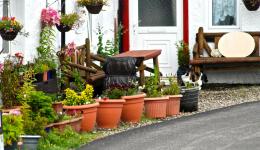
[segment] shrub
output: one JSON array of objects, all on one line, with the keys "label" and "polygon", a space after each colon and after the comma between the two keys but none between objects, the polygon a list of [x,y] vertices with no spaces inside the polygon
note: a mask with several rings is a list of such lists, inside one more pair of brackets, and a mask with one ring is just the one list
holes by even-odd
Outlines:
[{"label": "shrub", "polygon": [[176,95],[180,94],[180,87],[179,87],[177,82],[174,82],[172,78],[169,78],[169,81],[170,85],[166,88],[163,89],[163,95]]}]

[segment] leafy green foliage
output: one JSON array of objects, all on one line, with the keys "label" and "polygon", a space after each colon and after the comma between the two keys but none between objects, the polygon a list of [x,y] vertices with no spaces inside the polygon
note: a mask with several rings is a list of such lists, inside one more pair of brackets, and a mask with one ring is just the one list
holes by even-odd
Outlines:
[{"label": "leafy green foliage", "polygon": [[62,14],[61,17],[60,22],[62,25],[66,25],[72,27],[76,22],[77,21],[79,20],[79,15],[76,13],[73,13],[69,14]]},{"label": "leafy green foliage", "polygon": [[97,43],[98,49],[97,54],[98,54],[104,57],[111,56],[118,54],[119,54],[120,49],[121,39],[123,32],[122,34],[123,29],[122,25],[119,25],[118,30],[115,37],[114,42],[110,41],[112,40],[107,40],[105,46],[103,46],[103,38],[104,34],[102,30],[102,27],[98,26],[97,30],[99,31],[97,33],[98,37],[98,45]]},{"label": "leafy green foliage", "polygon": [[180,87],[179,87],[177,82],[174,82],[172,77],[170,77],[169,80],[170,85],[166,88],[163,89],[163,95],[176,95],[180,94]]},{"label": "leafy green foliage", "polygon": [[80,134],[74,131],[70,128],[66,128],[64,131],[65,132],[60,132],[57,130],[55,130],[49,133],[46,137],[41,139],[38,146],[38,150],[68,150],[75,149],[79,147],[84,144],[86,144],[89,142],[90,142],[100,136],[100,133],[90,133],[92,132],[84,133]]},{"label": "leafy green foliage", "polygon": [[181,67],[188,67],[189,65],[190,56],[189,52],[189,48],[187,44],[182,41],[180,41],[179,44],[176,44],[177,50],[178,48],[178,55],[177,53],[178,57],[178,65]]},{"label": "leafy green foliage", "polygon": [[[37,112],[32,112],[32,111],[29,106],[25,103],[24,102],[22,109],[22,117],[24,121],[23,123],[24,127],[24,133],[30,135],[38,135],[45,136],[46,134],[45,129],[46,124],[47,126],[48,120],[48,119],[44,117],[41,117],[39,113],[37,114]],[[37,115],[35,115],[36,113]]]},{"label": "leafy green foliage", "polygon": [[23,123],[22,116],[20,115],[3,115],[2,122],[3,120],[3,126],[4,140],[4,144],[7,145],[12,145],[12,143],[18,141],[19,136],[23,134]]},{"label": "leafy green foliage", "polygon": [[74,70],[72,73],[72,76],[74,80],[74,82],[73,82],[77,88],[77,91],[83,91],[85,87],[86,83],[86,82],[81,76],[78,70]]},{"label": "leafy green foliage", "polygon": [[64,105],[72,106],[79,105],[83,105],[95,103],[95,100],[93,100],[93,96],[94,90],[92,86],[88,84],[87,84],[85,89],[82,91],[80,95],[75,92],[75,91],[68,88],[65,91],[66,97],[64,101],[63,102]]},{"label": "leafy green foliage", "polygon": [[126,96],[133,95],[138,93],[138,89],[135,87],[111,87],[103,92],[103,96],[108,98],[111,99],[121,99],[122,96]]},{"label": "leafy green foliage", "polygon": [[149,76],[151,77],[146,78],[144,91],[146,92],[148,98],[149,97],[160,97],[162,95],[160,86],[159,83],[160,85],[159,76],[159,71],[158,66],[155,66],[154,73],[154,75]]},{"label": "leafy green foliage", "polygon": [[4,62],[4,68],[2,72],[0,74],[0,80],[1,84],[0,86],[4,108],[10,108],[14,106],[19,104],[20,103],[16,100],[16,96],[19,85],[19,72],[18,72],[16,67],[12,61],[10,60],[12,59],[6,59]]},{"label": "leafy green foliage", "polygon": [[42,30],[40,36],[40,44],[38,48],[37,46],[38,57],[35,61],[35,72],[38,73],[44,72],[48,66],[48,69],[53,69],[56,67],[55,60],[55,46],[54,44],[56,40],[55,34],[55,30],[48,26],[45,26]]}]

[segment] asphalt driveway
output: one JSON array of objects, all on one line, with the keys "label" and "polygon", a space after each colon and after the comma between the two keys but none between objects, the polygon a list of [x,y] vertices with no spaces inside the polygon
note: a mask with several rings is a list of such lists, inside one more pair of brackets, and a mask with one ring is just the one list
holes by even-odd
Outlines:
[{"label": "asphalt driveway", "polygon": [[172,120],[161,123],[132,130],[97,140],[82,147],[80,150],[260,150],[260,102],[253,102],[208,112]]}]

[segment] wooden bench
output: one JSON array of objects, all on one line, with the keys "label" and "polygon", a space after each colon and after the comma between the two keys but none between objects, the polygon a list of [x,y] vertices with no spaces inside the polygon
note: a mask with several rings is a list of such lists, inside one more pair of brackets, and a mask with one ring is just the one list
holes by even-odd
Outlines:
[{"label": "wooden bench", "polygon": [[[253,52],[250,56],[246,57],[212,57],[211,54],[212,48],[217,49],[218,49],[218,44],[219,40],[225,33],[204,33],[202,27],[200,27],[197,34],[196,35],[196,42],[193,48],[193,58],[194,59],[190,60],[190,64],[194,70],[194,71],[198,73],[203,72],[206,70],[219,70],[217,69],[226,70],[231,70],[236,68],[238,69],[250,67],[258,67],[260,66],[259,45],[260,32],[246,32],[248,33],[254,38],[255,44],[255,48]],[[209,56],[204,56],[207,55]]]},{"label": "wooden bench", "polygon": [[[212,57],[211,54],[212,49],[209,45],[210,41],[213,44],[215,49],[219,48],[218,47],[218,42],[221,37],[222,36],[227,33],[204,33],[202,27],[200,27],[198,32],[196,35],[196,42],[194,46],[193,53],[193,58],[194,59],[190,60],[190,64],[194,67],[195,67],[196,72],[200,72],[200,69],[204,66],[202,65],[211,64],[220,64],[239,63],[256,63],[260,62],[259,49],[259,44],[260,32],[246,32],[253,36],[253,37],[255,41],[255,46],[256,44],[254,51],[250,56],[241,58],[235,57],[230,58],[222,57]],[[205,50],[208,57],[202,56],[204,52]]]}]

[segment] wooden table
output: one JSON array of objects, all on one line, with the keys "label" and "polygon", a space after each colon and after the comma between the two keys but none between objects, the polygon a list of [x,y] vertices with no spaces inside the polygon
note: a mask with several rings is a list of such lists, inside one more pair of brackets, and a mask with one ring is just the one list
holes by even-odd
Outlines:
[{"label": "wooden table", "polygon": [[140,85],[144,85],[145,79],[145,75],[144,70],[151,72],[154,72],[154,70],[153,68],[150,68],[145,65],[144,66],[144,61],[151,59],[153,59],[153,64],[154,68],[157,66],[159,70],[159,64],[158,57],[161,53],[161,50],[159,49],[155,49],[153,50],[131,50],[117,55],[114,57],[133,57],[138,59],[139,63],[138,70],[140,74],[140,79],[139,83]]}]

